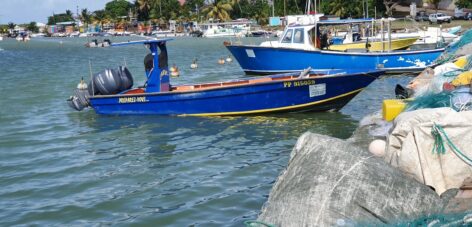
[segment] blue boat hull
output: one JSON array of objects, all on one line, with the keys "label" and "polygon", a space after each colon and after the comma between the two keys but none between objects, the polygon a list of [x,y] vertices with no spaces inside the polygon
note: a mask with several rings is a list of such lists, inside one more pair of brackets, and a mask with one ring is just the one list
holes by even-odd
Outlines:
[{"label": "blue boat hull", "polygon": [[[90,103],[98,114],[113,114],[117,115],[130,114],[184,115],[208,116],[217,115],[233,115],[256,114],[283,112],[292,112],[338,110],[346,104],[356,95],[383,73],[383,71],[372,72],[343,75],[323,76],[311,78],[285,80],[273,79],[269,82],[221,87],[213,87],[192,91],[178,91],[162,92],[100,96],[90,97]],[[198,86],[207,86],[203,84]]]},{"label": "blue boat hull", "polygon": [[309,67],[316,69],[352,69],[375,70],[384,70],[388,72],[404,72],[419,71],[432,64],[437,57],[445,50],[443,49],[412,51],[396,51],[387,53],[359,53],[315,50],[315,51],[284,48],[238,45],[226,45],[228,49],[239,63],[243,70],[248,74],[267,74],[300,71]]}]

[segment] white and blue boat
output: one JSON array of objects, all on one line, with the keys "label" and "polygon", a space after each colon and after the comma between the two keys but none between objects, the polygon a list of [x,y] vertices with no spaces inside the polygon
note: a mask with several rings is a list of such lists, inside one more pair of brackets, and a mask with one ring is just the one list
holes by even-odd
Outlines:
[{"label": "white and blue boat", "polygon": [[[243,70],[248,74],[264,74],[283,73],[299,71],[309,67],[319,70],[324,69],[345,69],[370,70],[384,70],[387,72],[407,72],[420,71],[433,64],[444,50],[444,48],[425,50],[418,50],[412,51],[408,50],[368,52],[369,40],[364,40],[366,49],[354,49],[346,51],[336,51],[328,50],[329,42],[327,39],[327,34],[320,32],[320,26],[328,26],[359,23],[367,23],[373,21],[368,19],[356,19],[354,20],[335,20],[317,21],[310,24],[294,24],[287,26],[280,40],[263,42],[261,45],[248,45],[236,44],[225,42],[225,45],[239,63]],[[384,39],[386,48],[389,45],[388,40]]]}]

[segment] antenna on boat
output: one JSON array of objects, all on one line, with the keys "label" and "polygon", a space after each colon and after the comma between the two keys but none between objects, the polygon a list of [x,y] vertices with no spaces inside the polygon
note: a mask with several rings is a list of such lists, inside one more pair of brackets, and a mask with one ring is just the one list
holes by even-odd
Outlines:
[{"label": "antenna on boat", "polygon": [[123,57],[123,61],[125,62],[123,62],[125,67],[127,67],[126,57]]},{"label": "antenna on boat", "polygon": [[92,96],[96,95],[95,94],[94,89],[94,84],[92,72],[92,66],[90,58],[89,60],[89,68],[91,81],[92,91]]}]

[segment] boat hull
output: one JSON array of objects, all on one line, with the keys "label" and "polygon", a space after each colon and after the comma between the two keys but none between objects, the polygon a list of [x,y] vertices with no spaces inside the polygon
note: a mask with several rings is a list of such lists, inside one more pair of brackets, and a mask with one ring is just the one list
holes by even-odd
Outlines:
[{"label": "boat hull", "polygon": [[[391,46],[391,50],[402,50],[407,48],[417,41],[418,37],[414,37],[412,38],[407,38],[393,39],[390,44],[388,41],[380,42],[382,41],[375,41],[369,42],[370,48],[369,46],[369,51],[377,51],[388,50],[390,45]],[[343,51],[350,49],[365,49],[366,47],[366,41],[362,41],[364,42],[358,42],[345,44],[341,44],[331,45],[328,47],[330,50]]]},{"label": "boat hull", "polygon": [[113,114],[117,115],[136,114],[179,115],[210,116],[261,114],[283,112],[298,112],[315,111],[338,110],[346,104],[356,95],[383,73],[381,70],[373,72],[342,75],[322,76],[314,78],[288,80],[275,80],[268,82],[238,86],[205,89],[193,91],[180,91],[115,95],[105,96],[95,96],[90,98],[91,105],[98,114]]},{"label": "boat hull", "polygon": [[410,51],[395,51],[382,53],[378,52],[372,52],[362,53],[329,51],[311,50],[305,50],[286,48],[280,48],[242,45],[228,45],[226,46],[247,74],[268,74],[289,72],[300,71],[309,67],[316,69],[339,69],[384,70],[388,72],[402,72],[419,71],[432,64],[436,58],[438,58],[444,49]]}]

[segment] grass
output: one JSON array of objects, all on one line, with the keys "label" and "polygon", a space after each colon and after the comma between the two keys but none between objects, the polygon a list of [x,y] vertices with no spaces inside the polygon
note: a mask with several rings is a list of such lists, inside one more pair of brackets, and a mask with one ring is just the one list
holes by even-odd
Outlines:
[{"label": "grass", "polygon": [[428,23],[430,22],[416,22],[416,23],[409,20],[397,20],[393,22],[392,23],[392,29],[415,28],[415,24],[421,28],[428,27],[437,27],[441,26],[443,28],[448,28],[458,26],[462,26],[462,30],[466,30],[472,28],[472,21],[464,20],[454,20],[453,19],[451,23],[444,23],[440,24],[440,25],[435,23],[431,24]]}]

